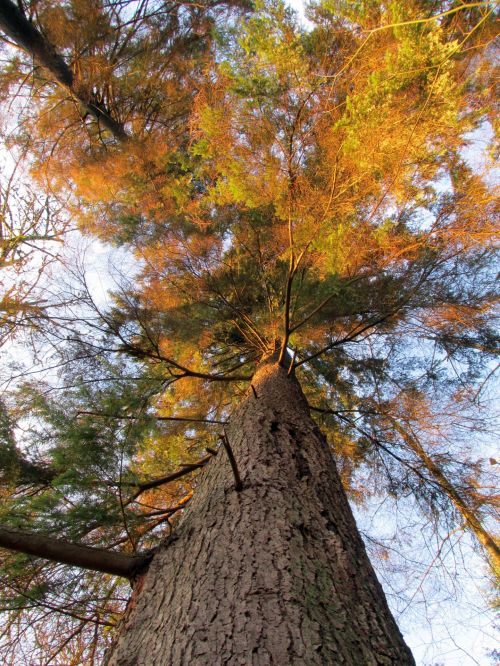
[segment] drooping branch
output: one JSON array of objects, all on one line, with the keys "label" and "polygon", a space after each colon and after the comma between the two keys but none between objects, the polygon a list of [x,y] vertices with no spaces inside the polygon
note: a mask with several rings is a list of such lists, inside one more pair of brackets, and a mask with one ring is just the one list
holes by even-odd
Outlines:
[{"label": "drooping branch", "polygon": [[30,460],[18,446],[15,439],[15,423],[10,417],[8,411],[0,399],[0,485],[17,488],[38,486],[44,488],[50,485],[58,473],[55,467],[45,463],[41,460]]},{"label": "drooping branch", "polygon": [[82,87],[77,85],[72,71],[55,48],[47,39],[28,19],[18,6],[10,0],[0,0],[0,29],[5,33],[20,47],[31,55],[36,62],[50,72],[58,84],[70,93],[72,97],[82,104],[89,113],[119,141],[125,141],[129,137],[122,124],[113,118],[108,111],[98,101],[93,94],[88,94]]},{"label": "drooping branch", "polygon": [[22,553],[68,565],[101,572],[130,579],[134,578],[138,572],[149,564],[152,555],[129,556],[99,548],[73,543],[37,533],[22,531],[0,526],[0,547]]},{"label": "drooping branch", "polygon": [[[148,350],[142,348],[126,340],[116,329],[112,331],[120,340],[122,344],[117,347],[107,347],[97,346],[91,343],[85,341],[84,344],[89,347],[98,349],[102,352],[106,352],[122,354],[125,353],[137,359],[151,359],[155,361],[165,363],[170,376],[177,380],[187,377],[206,380],[211,382],[250,381],[252,377],[251,375],[234,375],[230,374],[250,362],[249,359],[241,362],[230,368],[226,372],[212,374],[193,370],[179,363],[175,359],[163,355],[158,349]],[[83,342],[81,339],[77,342]]]},{"label": "drooping branch", "polygon": [[54,479],[60,472],[55,467],[39,462],[33,462],[26,458],[19,450],[17,446],[12,446],[4,449],[4,455],[0,455],[0,483],[14,484],[16,487],[29,486],[39,486],[44,487],[49,486]]},{"label": "drooping branch", "polygon": [[[295,363],[296,368],[322,355],[336,347],[353,341],[357,339],[364,333],[380,325],[399,313],[409,304],[414,296],[423,286],[433,273],[435,266],[431,263],[425,267],[416,283],[405,296],[397,301],[392,308],[371,321],[359,323],[345,336],[326,345],[324,347]],[[291,327],[291,332],[295,331],[326,305],[330,301],[330,296],[308,315],[296,325]],[[359,276],[350,280],[349,285],[367,276]]]},{"label": "drooping branch", "polygon": [[[332,292],[316,306],[313,309],[313,310],[306,315],[298,322],[290,326],[290,335],[296,331],[308,322],[336,297],[339,294],[336,292]],[[349,287],[359,281],[366,278],[371,277],[372,273],[360,275],[348,281],[345,285],[345,287]]]}]

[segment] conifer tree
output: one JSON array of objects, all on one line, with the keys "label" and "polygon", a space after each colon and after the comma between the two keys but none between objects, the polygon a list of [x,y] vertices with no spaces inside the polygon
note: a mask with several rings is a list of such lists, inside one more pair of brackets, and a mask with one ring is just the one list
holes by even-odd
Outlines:
[{"label": "conifer tree", "polygon": [[494,3],[359,3],[325,0],[310,4],[308,30],[282,2],[108,2],[41,2],[18,5],[0,0],[0,29],[5,36],[2,99],[22,99],[14,141],[28,157],[33,180],[61,201],[82,232],[126,251],[135,271],[114,287],[112,306],[97,304],[84,280],[70,296],[60,291],[58,318],[43,317],[39,343],[59,376],[12,381],[0,405],[1,547],[5,549],[2,606],[9,616],[3,642],[5,659],[18,664],[23,637],[32,641],[26,663],[100,663],[119,664],[414,664],[394,621],[355,524],[347,498],[368,509],[372,497],[412,498],[418,512],[437,527],[470,532],[492,573],[498,575],[499,548],[493,532],[495,501],[490,465],[473,446],[487,426],[484,399],[496,358],[494,244],[498,211],[491,178],[469,166],[465,152],[475,133],[494,131]]}]

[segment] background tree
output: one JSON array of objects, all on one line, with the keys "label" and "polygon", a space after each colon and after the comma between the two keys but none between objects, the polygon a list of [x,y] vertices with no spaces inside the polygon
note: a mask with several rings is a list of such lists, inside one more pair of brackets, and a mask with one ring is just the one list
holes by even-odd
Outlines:
[{"label": "background tree", "polygon": [[40,283],[44,274],[60,253],[62,239],[68,228],[68,222],[59,205],[35,186],[29,186],[23,182],[21,160],[16,165],[8,164],[0,180],[0,268],[2,279],[0,295],[0,345],[11,339],[15,333],[30,331],[42,317],[46,300],[41,293]]},{"label": "background tree", "polygon": [[[491,531],[496,499],[489,475],[492,467],[472,444],[489,426],[483,404],[498,348],[493,315],[496,302],[492,244],[496,211],[491,181],[472,170],[463,155],[473,130],[485,127],[492,113],[494,7],[486,2],[455,5],[421,2],[398,4],[323,2],[312,5],[309,16],[315,27],[306,33],[282,4],[259,4],[240,21],[234,7],[222,3],[117,5],[39,4],[23,13],[7,4],[0,17],[5,34],[28,52],[29,58],[16,56],[3,73],[5,95],[30,83],[29,111],[21,113],[18,141],[30,154],[37,181],[69,201],[68,208],[82,229],[128,249],[137,263],[137,274],[115,291],[113,308],[102,308],[80,287],[80,307],[43,332],[57,342],[58,378],[18,386],[6,397],[2,411],[5,540],[15,527],[139,556],[146,567],[149,550],[168,536],[198,484],[197,470],[208,465],[208,478],[239,484],[217,450],[240,438],[233,417],[230,436],[223,430],[260,358],[277,346],[276,361],[298,379],[333,448],[347,493],[363,507],[376,495],[401,501],[411,495],[420,514],[451,531],[470,529],[493,569],[498,568],[498,546]],[[9,555],[6,561],[5,609],[11,614],[5,651],[11,660],[27,631],[45,659],[72,659],[72,663],[98,663],[127,596],[124,585],[108,573],[79,575],[60,565]],[[187,540],[181,529],[199,509],[193,508],[177,531],[181,541],[164,552],[189,554],[198,540]],[[253,481],[241,441],[234,452],[244,484]],[[9,16],[24,26],[21,37],[8,22]],[[54,612],[67,614],[62,632]]]}]

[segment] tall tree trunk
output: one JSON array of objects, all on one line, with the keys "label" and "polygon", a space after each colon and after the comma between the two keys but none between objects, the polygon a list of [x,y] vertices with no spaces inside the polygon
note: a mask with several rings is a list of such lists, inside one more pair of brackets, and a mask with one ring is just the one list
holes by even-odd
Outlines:
[{"label": "tall tree trunk", "polygon": [[235,488],[235,477],[227,456],[222,451],[203,473],[197,492],[177,530],[178,539],[158,551],[130,604],[117,641],[108,659],[108,666],[184,666],[253,665],[303,666],[341,664],[348,666],[382,665],[405,666],[415,663],[393,619],[358,532],[326,440],[312,419],[298,381],[275,362],[275,357],[260,365],[252,381],[253,386],[234,414],[226,432],[244,486],[239,493]]}]

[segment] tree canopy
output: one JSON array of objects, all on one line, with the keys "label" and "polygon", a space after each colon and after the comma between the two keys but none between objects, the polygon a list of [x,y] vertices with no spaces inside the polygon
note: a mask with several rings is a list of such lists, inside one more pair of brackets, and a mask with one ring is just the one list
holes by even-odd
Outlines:
[{"label": "tree canopy", "polygon": [[[17,193],[2,183],[0,268],[17,265],[31,288],[9,286],[1,296],[3,330],[35,355],[5,371],[6,387],[0,402],[1,525],[129,554],[146,553],[168,535],[196,487],[196,476],[224,444],[223,428],[263,353],[275,347],[298,376],[314,414],[331,443],[350,499],[366,512],[382,499],[413,513],[412,523],[429,526],[447,542],[468,531],[493,578],[500,565],[494,523],[497,499],[493,474],[496,462],[482,445],[495,425],[488,393],[494,384],[498,348],[495,256],[498,208],[494,185],[493,148],[472,165],[469,147],[495,136],[495,3],[455,3],[426,0],[396,3],[317,0],[307,8],[308,28],[283,2],[79,0],[14,3],[0,0],[1,58],[0,84],[5,144],[23,160],[30,175]],[[4,550],[2,608],[8,616],[2,648],[6,663],[19,663],[23,640],[41,663],[98,663],[123,610],[129,589],[121,578],[76,569]],[[77,226],[83,234],[120,249],[129,265],[113,286],[112,304],[99,302],[79,265],[61,267],[66,283],[40,292],[21,260],[33,243],[61,238],[64,228]],[[388,543],[375,533],[368,536],[380,557],[391,559]],[[43,373],[27,376],[21,365],[38,359]]]}]

